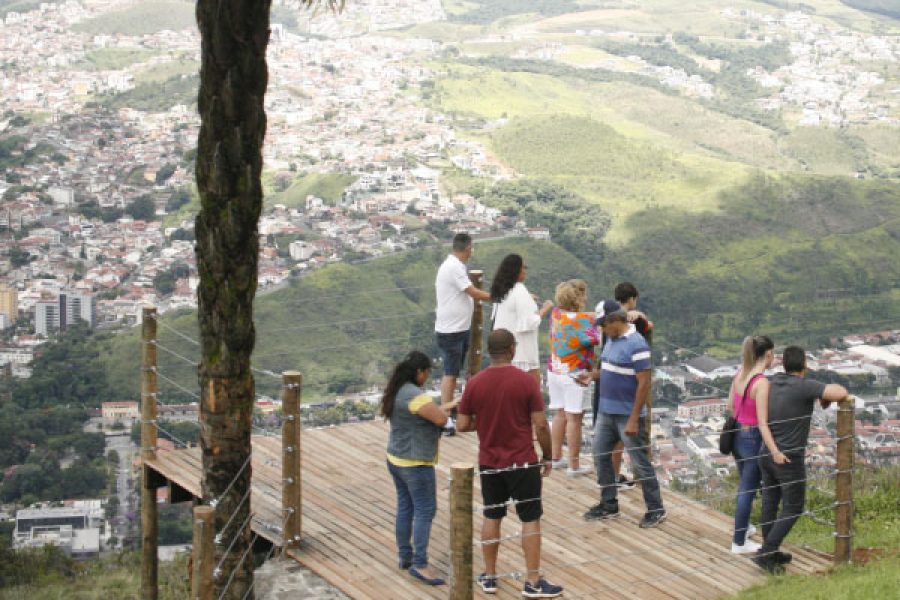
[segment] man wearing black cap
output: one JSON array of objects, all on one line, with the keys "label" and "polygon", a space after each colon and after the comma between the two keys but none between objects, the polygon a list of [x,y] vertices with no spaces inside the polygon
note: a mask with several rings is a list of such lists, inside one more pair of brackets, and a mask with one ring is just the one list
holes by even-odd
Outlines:
[{"label": "man wearing black cap", "polygon": [[[457,432],[477,431],[479,442],[479,467],[484,508],[484,517],[481,535],[485,570],[477,579],[484,592],[494,594],[497,590],[496,565],[500,541],[484,544],[484,540],[499,540],[502,522],[511,498],[522,525],[522,545],[527,571],[522,595],[527,598],[553,598],[562,594],[564,588],[549,582],[540,575],[541,526],[542,506],[541,500],[542,478],[551,472],[551,439],[539,384],[533,376],[512,365],[516,343],[513,334],[503,328],[492,331],[487,342],[492,365],[468,380],[458,408]],[[535,452],[532,431],[541,447],[543,458],[539,462]]]},{"label": "man wearing black cap", "polygon": [[644,425],[645,407],[650,391],[651,368],[650,349],[643,337],[629,325],[627,312],[620,307],[607,306],[612,310],[604,312],[599,321],[608,339],[602,351],[600,371],[592,374],[598,381],[599,411],[594,431],[593,450],[595,465],[601,490],[601,502],[590,509],[583,517],[588,521],[618,516],[617,488],[611,455],[617,443],[623,441],[642,489],[647,511],[639,525],[642,529],[655,527],[665,520],[666,513],[663,507],[659,484],[649,457],[649,438]]}]

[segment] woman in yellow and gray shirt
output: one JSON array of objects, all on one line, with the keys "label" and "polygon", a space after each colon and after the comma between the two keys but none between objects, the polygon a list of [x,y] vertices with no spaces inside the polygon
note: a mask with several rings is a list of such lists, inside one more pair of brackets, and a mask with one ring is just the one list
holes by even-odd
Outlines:
[{"label": "woman in yellow and gray shirt", "polygon": [[429,377],[432,362],[425,354],[413,350],[395,368],[382,396],[381,415],[391,423],[387,453],[387,466],[396,486],[398,501],[395,529],[400,568],[408,570],[411,575],[429,585],[442,585],[446,582],[428,565],[427,550],[432,522],[436,512],[436,490],[435,467],[438,457],[438,446],[442,429],[458,400],[439,406],[422,388]]}]

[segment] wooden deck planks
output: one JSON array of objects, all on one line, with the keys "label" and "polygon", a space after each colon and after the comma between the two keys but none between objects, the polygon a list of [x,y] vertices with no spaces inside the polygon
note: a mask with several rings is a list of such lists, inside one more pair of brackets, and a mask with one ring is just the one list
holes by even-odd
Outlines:
[{"label": "wooden deck planks", "polygon": [[[557,472],[544,482],[544,516],[542,520],[542,568],[548,578],[566,587],[566,598],[631,598],[695,600],[729,595],[765,579],[747,558],[729,554],[732,519],[668,490],[662,491],[670,516],[658,529],[640,530],[636,524],[645,511],[640,488],[619,494],[622,517],[604,522],[584,522],[581,514],[600,499],[593,477],[568,478]],[[383,459],[388,427],[380,421],[333,428],[304,430],[302,434],[303,535],[300,549],[291,550],[290,555],[354,598],[412,600],[446,597],[446,588],[427,588],[397,568],[394,532],[395,490]],[[280,545],[280,534],[270,526],[281,524],[281,438],[257,436],[253,440],[253,529],[260,535]],[[442,572],[449,572],[449,464],[457,462],[477,463],[477,440],[473,433],[442,439],[440,462],[437,468],[438,514],[433,525],[429,555],[431,563]],[[163,451],[147,465],[197,496],[200,491],[200,457],[198,449]],[[525,570],[519,538],[502,541],[498,570],[503,575]],[[828,561],[814,553],[791,549],[795,556],[790,572],[811,573],[827,569]],[[475,574],[483,570],[480,543],[480,484],[476,476],[475,537]],[[496,597],[501,600],[521,599],[521,582],[512,576],[504,576]],[[503,526],[502,536],[516,535],[521,529],[512,508]]]}]

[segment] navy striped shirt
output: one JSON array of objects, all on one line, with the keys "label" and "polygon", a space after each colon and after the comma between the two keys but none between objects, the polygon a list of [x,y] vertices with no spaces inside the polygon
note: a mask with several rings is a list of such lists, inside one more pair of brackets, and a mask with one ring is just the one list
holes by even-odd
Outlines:
[{"label": "navy striped shirt", "polygon": [[[632,329],[624,335],[608,340],[601,353],[601,374],[598,384],[598,393],[600,401],[600,412],[608,414],[630,415],[634,405],[637,388],[636,373],[651,369],[650,347],[639,333]],[[646,408],[641,410],[641,416],[645,416]]]}]

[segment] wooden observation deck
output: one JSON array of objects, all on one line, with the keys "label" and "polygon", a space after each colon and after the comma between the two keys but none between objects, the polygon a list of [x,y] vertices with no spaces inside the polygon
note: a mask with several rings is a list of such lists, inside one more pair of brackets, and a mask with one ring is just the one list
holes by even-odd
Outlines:
[{"label": "wooden observation deck", "polygon": [[[557,472],[544,481],[544,499],[542,569],[550,580],[566,587],[564,598],[669,598],[693,600],[726,596],[765,580],[765,576],[747,557],[729,554],[732,518],[678,494],[663,490],[669,518],[658,529],[640,530],[636,523],[645,510],[640,488],[620,493],[621,518],[602,522],[583,522],[582,513],[597,501],[600,493],[592,477],[568,478]],[[421,600],[427,598],[447,598],[448,587],[428,588],[398,569],[394,535],[395,490],[384,461],[388,426],[381,421],[302,431],[302,541],[299,549],[289,551],[291,556],[354,599]],[[253,436],[252,489],[253,531],[277,545],[281,545],[281,437]],[[429,548],[430,562],[443,573],[450,572],[448,465],[458,462],[477,464],[477,437],[472,433],[442,439],[438,472],[438,507]],[[159,451],[156,459],[147,461],[146,467],[168,481],[173,501],[199,496],[201,474],[199,449]],[[794,559],[787,572],[806,574],[821,572],[831,565],[830,557],[790,547]],[[525,570],[519,539],[509,539],[502,542],[498,567],[500,574]],[[521,581],[502,577],[496,598],[505,599],[521,598]],[[482,572],[479,541],[480,511],[475,516],[474,573]],[[519,524],[513,510],[503,525],[503,536],[519,533]],[[476,476],[475,508],[481,503]],[[485,597],[478,588],[475,597]]]}]

